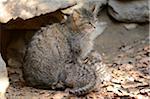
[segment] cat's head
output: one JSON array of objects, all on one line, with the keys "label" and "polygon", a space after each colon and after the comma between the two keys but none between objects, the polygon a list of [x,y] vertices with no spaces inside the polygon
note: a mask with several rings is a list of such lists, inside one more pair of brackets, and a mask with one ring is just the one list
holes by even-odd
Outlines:
[{"label": "cat's head", "polygon": [[95,18],[92,12],[88,11],[87,9],[81,8],[79,9],[77,9],[73,12],[72,17],[73,22],[76,29],[77,30],[78,30],[82,33],[89,34],[89,35],[91,38],[93,40],[104,31],[104,30],[107,26],[107,23],[105,22],[101,22],[97,20],[99,19],[95,19]]},{"label": "cat's head", "polygon": [[95,26],[93,24],[94,19],[93,14],[88,11],[87,10],[82,8],[81,10],[81,8],[79,9],[74,10],[74,11],[71,16],[72,18],[72,20],[74,24],[76,27],[76,29],[79,29],[80,31],[84,30],[88,28],[93,28],[94,30]]}]

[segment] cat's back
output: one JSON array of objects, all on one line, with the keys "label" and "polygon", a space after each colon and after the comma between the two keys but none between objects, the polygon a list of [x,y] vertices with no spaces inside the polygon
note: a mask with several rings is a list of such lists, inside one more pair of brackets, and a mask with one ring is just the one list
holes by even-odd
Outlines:
[{"label": "cat's back", "polygon": [[69,47],[67,43],[68,42],[67,39],[66,34],[67,36],[67,28],[66,28],[60,24],[52,24],[54,25],[49,25],[43,28],[36,33],[33,37],[29,45],[28,46],[27,51],[27,55],[28,53],[30,54],[41,57],[44,56],[42,57],[48,58],[54,60],[60,59],[64,58],[64,60],[67,55],[68,57],[69,51]]}]

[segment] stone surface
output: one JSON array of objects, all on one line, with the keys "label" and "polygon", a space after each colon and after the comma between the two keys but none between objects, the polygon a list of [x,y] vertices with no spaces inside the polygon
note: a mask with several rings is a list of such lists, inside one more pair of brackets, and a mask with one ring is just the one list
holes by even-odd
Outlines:
[{"label": "stone surface", "polygon": [[102,10],[103,6],[107,4],[107,0],[76,0],[81,3],[82,3],[82,7],[88,10],[89,11],[93,12],[94,16],[97,17],[101,10]]},{"label": "stone surface", "polygon": [[23,19],[28,19],[36,16],[40,16],[39,15],[48,13],[53,12],[59,9],[63,9],[71,6],[75,4],[75,1],[73,0],[1,0],[0,3],[0,21],[1,23],[5,23],[9,21],[11,19],[15,19],[19,17]]},{"label": "stone surface", "polygon": [[1,56],[1,53],[0,55],[0,99],[5,99],[5,94],[6,90],[9,85],[8,77],[7,76],[7,72],[6,65]]},{"label": "stone surface", "polygon": [[124,27],[128,30],[135,29],[137,26],[137,24],[132,23],[130,24],[124,24]]},{"label": "stone surface", "polygon": [[149,18],[149,13],[148,0],[109,0],[108,5],[109,5],[108,10],[109,14],[115,19],[119,21],[126,22],[148,22]]},{"label": "stone surface", "polygon": [[104,6],[105,5],[107,4],[107,0],[75,0],[77,3],[78,4],[68,9],[66,9],[62,12],[66,13],[70,13],[69,14],[73,12],[73,10],[81,8],[84,8],[89,11],[92,12],[96,19],[97,17],[100,13],[100,12]]}]

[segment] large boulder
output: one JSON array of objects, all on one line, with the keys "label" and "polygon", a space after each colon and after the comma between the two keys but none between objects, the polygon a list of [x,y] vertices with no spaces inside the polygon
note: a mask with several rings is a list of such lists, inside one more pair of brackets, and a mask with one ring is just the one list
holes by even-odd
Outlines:
[{"label": "large boulder", "polygon": [[104,6],[105,5],[107,4],[107,0],[75,0],[77,3],[77,5],[73,6],[70,10],[70,8],[66,10],[66,9],[62,12],[67,13],[73,13],[74,8],[75,9],[84,8],[89,11],[92,12],[95,17],[97,17]]},{"label": "large boulder", "polygon": [[109,0],[108,5],[109,6],[108,9],[109,14],[115,19],[119,21],[126,22],[148,22],[149,18],[149,13],[148,0]]},{"label": "large boulder", "polygon": [[9,82],[7,72],[6,65],[1,56],[1,53],[0,56],[0,99],[5,99],[5,94],[6,90],[9,85]]},{"label": "large boulder", "polygon": [[[92,11],[95,16],[96,18],[101,10],[102,10],[103,6],[107,4],[107,0],[78,0],[76,1],[83,3],[82,7],[90,11]],[[81,1],[82,1],[83,2],[81,2]]]},{"label": "large boulder", "polygon": [[59,9],[63,9],[74,5],[75,3],[75,1],[73,0],[0,0],[0,21],[1,23],[5,23],[9,21],[11,19],[15,19],[19,17],[23,19],[27,19],[32,18],[36,16],[40,16],[39,15],[48,13],[53,12]]},{"label": "large boulder", "polygon": [[[67,8],[76,4],[76,1],[72,0],[0,0],[0,45],[1,45],[0,48],[1,53],[5,61],[11,66],[17,66],[21,64],[17,62],[17,61],[21,62],[23,54],[23,50],[19,51],[21,50],[19,49],[24,49],[24,43],[29,41],[31,36],[35,33],[35,31],[39,30],[40,28],[45,26],[48,24],[56,23],[61,22],[64,18],[64,16],[60,10],[63,9]],[[21,40],[24,40],[23,38],[27,38],[25,40],[24,42]],[[30,36],[25,37],[29,34]],[[15,55],[15,59],[14,57]]]}]

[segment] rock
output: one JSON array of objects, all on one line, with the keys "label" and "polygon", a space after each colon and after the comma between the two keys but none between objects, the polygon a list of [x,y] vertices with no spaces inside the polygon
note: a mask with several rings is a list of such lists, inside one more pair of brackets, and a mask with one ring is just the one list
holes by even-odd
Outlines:
[{"label": "rock", "polygon": [[130,93],[136,95],[140,93],[138,88],[130,88],[128,89]]},{"label": "rock", "polygon": [[143,50],[149,52],[150,52],[150,46],[146,46],[146,48],[145,46]]},{"label": "rock", "polygon": [[107,87],[107,91],[114,92],[116,94],[120,96],[127,95],[127,91],[123,89],[122,89],[120,85],[117,85],[116,87],[115,83],[113,86],[109,86]]},{"label": "rock", "polygon": [[125,83],[124,84],[123,82],[122,87],[126,89],[129,88],[127,89],[132,88],[140,87],[148,85],[149,84],[144,84],[140,82],[127,82]]},{"label": "rock", "polygon": [[9,85],[9,81],[7,76],[7,72],[6,65],[1,56],[1,53],[0,55],[0,99],[5,99],[5,94],[6,90]]},{"label": "rock", "polygon": [[[83,0],[82,1],[83,5],[81,6],[89,11],[93,12],[94,16],[97,17],[98,16],[100,11],[102,10],[103,6],[107,4],[107,0]],[[81,0],[77,0],[77,1],[81,1]]]},{"label": "rock", "polygon": [[136,99],[149,99],[149,96],[147,96],[139,94],[140,95],[136,95],[135,98]]},{"label": "rock", "polygon": [[150,64],[150,57],[144,57],[146,58],[143,58],[138,62],[148,65]]},{"label": "rock", "polygon": [[59,9],[63,9],[74,5],[75,3],[75,1],[73,0],[1,0],[0,3],[0,22],[5,23],[9,21],[11,19],[15,19],[19,17],[19,18],[26,19],[32,18],[36,16],[40,16],[39,15],[48,13],[53,12]]},{"label": "rock", "polygon": [[149,20],[149,15],[148,0],[109,0],[108,5],[109,5],[108,10],[109,14],[115,19],[122,22],[148,22]]},{"label": "rock", "polygon": [[107,89],[107,91],[113,91],[114,89],[114,87],[112,86],[108,86]]},{"label": "rock", "polygon": [[146,89],[141,89],[140,92],[143,93],[150,93],[150,88],[144,88]]},{"label": "rock", "polygon": [[117,79],[113,78],[112,77],[111,82],[119,84],[120,82],[121,84],[121,81]]},{"label": "rock", "polygon": [[50,98],[55,99],[70,99],[70,97],[68,95],[67,97],[65,93],[59,93],[61,92],[57,93],[52,97]]},{"label": "rock", "polygon": [[70,8],[66,10],[63,10],[63,12],[68,14],[69,13],[70,14],[71,12],[72,14],[74,9],[84,8],[89,11],[92,12],[96,19],[96,17],[97,17],[104,6],[105,5],[107,4],[107,0],[75,0],[77,3],[77,5],[73,6],[70,10]]},{"label": "rock", "polygon": [[122,70],[127,70],[128,71],[133,69],[134,68],[133,65],[129,64],[124,64],[120,66],[119,69]]},{"label": "rock", "polygon": [[132,23],[130,24],[124,24],[124,27],[128,30],[135,29],[137,26],[137,24]]}]

